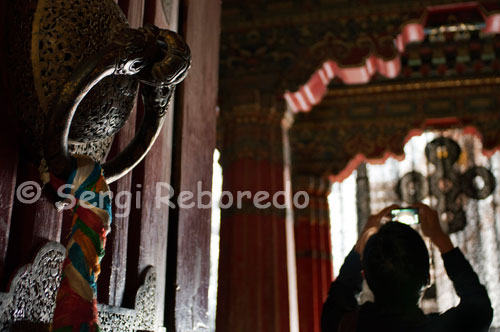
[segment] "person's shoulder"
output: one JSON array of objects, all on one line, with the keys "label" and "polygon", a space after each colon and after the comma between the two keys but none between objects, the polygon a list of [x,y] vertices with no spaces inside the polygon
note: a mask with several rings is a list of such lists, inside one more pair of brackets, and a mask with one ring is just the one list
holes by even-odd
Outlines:
[{"label": "person's shoulder", "polygon": [[386,332],[387,331],[381,319],[380,311],[376,304],[372,302],[368,301],[360,305],[358,316],[357,332],[378,331],[382,331]]},{"label": "person's shoulder", "polygon": [[432,321],[432,320],[437,318],[440,317],[441,314],[437,312],[435,313],[430,313],[425,315],[425,316],[428,320]]},{"label": "person's shoulder", "polygon": [[378,317],[377,312],[377,306],[372,302],[368,301],[359,306],[359,315],[360,319],[367,320]]},{"label": "person's shoulder", "polygon": [[[464,329],[463,323],[460,323],[464,318],[469,321],[470,317],[460,317],[459,313],[455,308],[451,308],[444,312],[440,313],[431,313],[426,315],[427,321],[426,327],[429,332],[451,332],[470,331],[466,328]],[[471,332],[475,330],[470,330]]]},{"label": "person's shoulder", "polygon": [[378,307],[377,306],[374,302],[369,301],[365,301],[360,307],[360,313],[364,313],[366,314],[376,312],[378,311]]}]

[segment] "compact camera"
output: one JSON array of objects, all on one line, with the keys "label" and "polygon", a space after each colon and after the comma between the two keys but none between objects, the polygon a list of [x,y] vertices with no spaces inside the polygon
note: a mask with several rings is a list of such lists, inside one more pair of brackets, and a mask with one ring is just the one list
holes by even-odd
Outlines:
[{"label": "compact camera", "polygon": [[395,221],[409,225],[412,225],[419,224],[420,220],[419,222],[418,208],[401,208],[399,209],[395,209],[391,210],[391,221]]}]

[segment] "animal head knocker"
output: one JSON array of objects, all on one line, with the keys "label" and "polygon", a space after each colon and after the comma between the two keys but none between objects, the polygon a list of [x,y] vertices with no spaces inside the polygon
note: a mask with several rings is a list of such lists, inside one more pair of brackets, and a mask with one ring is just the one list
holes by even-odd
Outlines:
[{"label": "animal head knocker", "polygon": [[[149,25],[138,29],[131,29],[116,3],[111,0],[66,1],[62,0],[23,0],[10,3],[9,11],[12,15],[8,39],[11,49],[15,50],[9,58],[12,90],[23,132],[24,146],[35,159],[45,158],[50,172],[64,179],[71,167],[70,156],[72,151],[84,152],[102,163],[110,146],[112,137],[125,123],[132,110],[139,83],[143,85],[141,90],[144,103],[144,115],[140,126],[130,144],[114,158],[102,164],[107,183],[115,181],[137,165],[147,153],[160,131],[168,103],[176,85],[185,78],[190,66],[190,51],[188,45],[176,33]],[[19,21],[33,23],[19,25]]]},{"label": "animal head knocker", "polygon": [[51,172],[63,178],[67,176],[71,168],[70,156],[68,152],[68,138],[70,134],[71,123],[78,105],[86,94],[90,90],[104,78],[110,75],[124,75],[135,76],[143,83],[143,93],[145,112],[140,128],[132,142],[116,157],[102,166],[108,183],[119,178],[141,161],[158,135],[162,125],[167,105],[176,84],[180,83],[186,76],[190,65],[190,52],[186,43],[175,33],[165,30],[161,30],[153,26],[148,26],[138,30],[127,29],[120,35],[118,39],[77,67],[64,86],[54,106],[53,110],[46,119],[43,139],[44,157]]}]

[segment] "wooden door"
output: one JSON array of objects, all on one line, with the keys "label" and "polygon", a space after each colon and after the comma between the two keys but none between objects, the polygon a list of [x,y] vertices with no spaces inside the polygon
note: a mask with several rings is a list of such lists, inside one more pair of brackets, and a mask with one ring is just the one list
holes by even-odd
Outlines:
[{"label": "wooden door", "polygon": [[[118,3],[133,28],[150,22],[160,27],[179,31],[191,48],[193,64],[189,76],[176,93],[175,103],[171,103],[163,130],[146,158],[132,172],[110,186],[113,192],[132,192],[130,213],[124,213],[125,207],[113,206],[114,217],[98,282],[98,296],[101,324],[105,331],[162,330],[166,326],[172,331],[197,331],[208,325],[206,315],[209,266],[210,209],[171,209],[164,203],[157,208],[155,198],[159,183],[168,183],[178,192],[185,190],[197,191],[197,180],[201,180],[204,191],[211,188],[212,157],[215,144],[215,117],[217,86],[220,4],[216,1],[186,1],[170,0],[119,0]],[[26,182],[41,185],[38,170],[16,139],[23,132],[16,120],[14,103],[6,88],[9,84],[3,68],[1,96],[3,117],[0,126],[0,329],[5,329],[15,321],[29,320],[46,323],[50,321],[55,288],[59,275],[54,272],[64,256],[64,245],[71,221],[69,213],[58,212],[54,206],[55,198],[48,188],[43,188],[39,199],[32,203],[22,203],[15,195]],[[110,156],[123,149],[134,135],[142,114],[142,104],[140,100],[129,121],[114,138]],[[6,26],[6,0],[2,0],[0,10],[0,26],[2,50],[0,61],[5,64],[5,31],[16,27]],[[21,303],[27,304],[21,312],[16,308]]]}]

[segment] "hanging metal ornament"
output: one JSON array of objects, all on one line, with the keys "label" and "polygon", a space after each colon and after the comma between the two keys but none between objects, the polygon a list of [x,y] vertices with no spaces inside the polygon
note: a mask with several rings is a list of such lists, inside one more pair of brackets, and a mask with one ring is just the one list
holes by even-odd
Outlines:
[{"label": "hanging metal ornament", "polygon": [[428,162],[432,164],[434,170],[427,179],[420,173],[413,171],[406,174],[397,182],[396,191],[401,201],[410,204],[418,203],[428,196],[436,197],[437,203],[436,208],[443,224],[450,234],[461,230],[466,226],[466,217],[463,207],[464,202],[460,196],[464,195],[473,199],[483,199],[489,196],[494,191],[496,182],[492,173],[484,167],[476,166],[470,168],[462,174],[458,170],[455,165],[461,155],[461,149],[457,142],[447,137],[438,137],[426,145],[425,152]]}]

